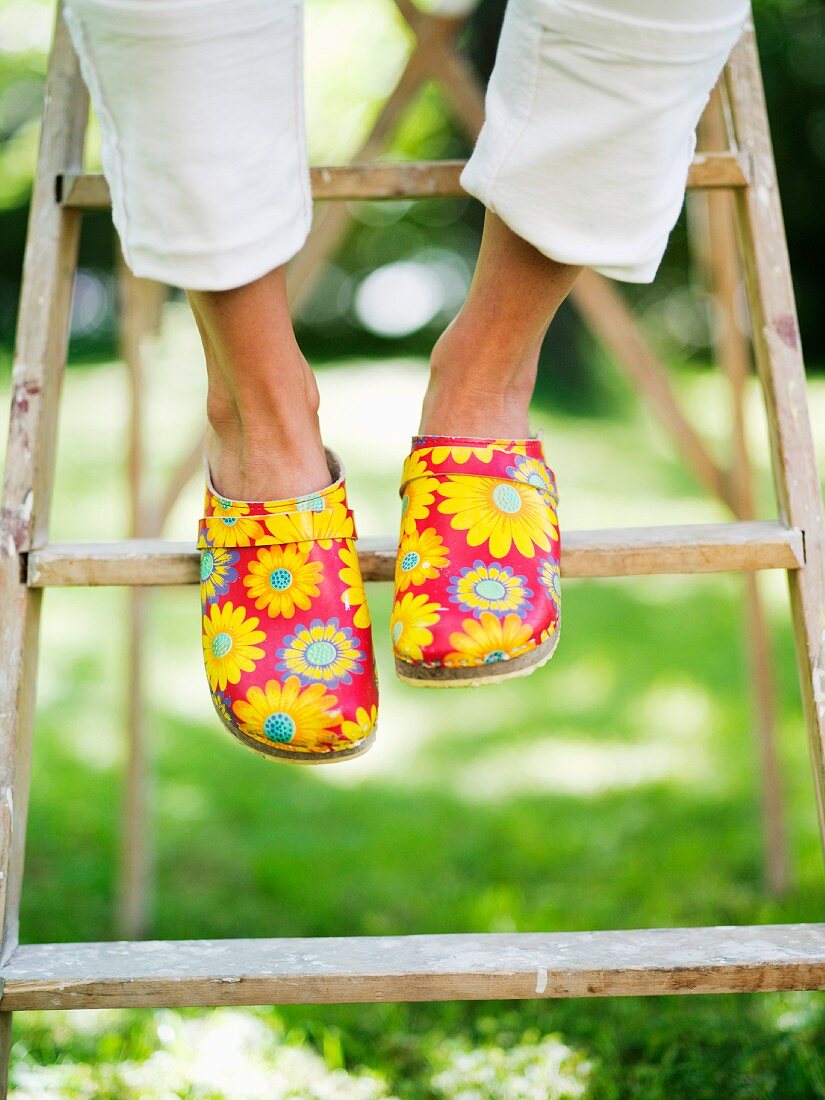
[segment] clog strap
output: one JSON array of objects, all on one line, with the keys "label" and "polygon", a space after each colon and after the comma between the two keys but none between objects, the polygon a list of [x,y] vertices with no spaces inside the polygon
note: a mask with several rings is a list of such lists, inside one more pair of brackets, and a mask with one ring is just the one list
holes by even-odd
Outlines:
[{"label": "clog strap", "polygon": [[492,443],[488,445],[464,446],[427,446],[415,448],[406,459],[403,467],[400,494],[404,495],[407,487],[412,481],[423,479],[441,480],[459,475],[463,476],[492,478],[502,482],[517,482],[534,488],[543,495],[557,501],[558,497],[555,475],[537,448],[517,443],[509,444]]},{"label": "clog strap", "polygon": [[[353,511],[347,507],[337,506],[318,510],[295,510],[283,512],[235,516],[215,515],[202,517],[199,522],[197,549],[207,549],[217,546],[230,545],[234,548],[245,546],[283,545],[300,542],[322,542],[340,539],[357,539]],[[234,535],[227,537],[232,530]]]}]

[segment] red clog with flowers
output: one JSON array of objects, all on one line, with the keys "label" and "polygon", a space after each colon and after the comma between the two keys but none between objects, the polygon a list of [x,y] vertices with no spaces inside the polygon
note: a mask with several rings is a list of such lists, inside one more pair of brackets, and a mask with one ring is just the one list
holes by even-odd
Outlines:
[{"label": "red clog with flowers", "polygon": [[369,612],[354,542],[356,535],[352,512],[348,509],[343,469],[336,455],[326,452],[333,484],[319,492],[290,500],[251,502],[224,499],[213,488],[208,473],[204,516],[199,526],[204,664],[213,702],[224,725],[237,739],[260,754],[298,763],[315,764],[341,760],[362,754],[374,740],[378,700]]},{"label": "red clog with flowers", "polygon": [[540,440],[493,440],[445,437],[416,437],[402,474],[402,517],[390,631],[399,678],[417,686],[447,687],[472,685],[524,675],[550,660],[558,642],[560,623],[560,537],[556,510],[558,497],[554,475],[545,460]]}]

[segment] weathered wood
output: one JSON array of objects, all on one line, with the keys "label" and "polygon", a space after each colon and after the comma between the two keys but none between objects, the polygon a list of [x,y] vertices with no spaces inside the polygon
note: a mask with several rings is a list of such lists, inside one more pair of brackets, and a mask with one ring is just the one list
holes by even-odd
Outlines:
[{"label": "weathered wood", "polygon": [[[144,935],[148,926],[151,861],[149,798],[150,786],[148,708],[146,704],[144,639],[149,589],[137,586],[129,591],[126,630],[126,744],[119,852],[116,919],[119,935],[133,940]],[[143,360],[143,343],[157,320],[158,284],[134,277],[118,249],[119,327],[121,356],[125,363],[129,394],[129,416],[126,463],[129,492],[129,537],[140,538],[151,534],[144,479],[144,426],[146,382]]]},{"label": "weathered wood", "polygon": [[21,554],[46,539],[53,478],[58,403],[69,328],[71,300],[80,225],[80,213],[57,206],[54,195],[54,178],[60,168],[79,172],[89,103],[58,7],[54,45],[47,78],[40,145],[24,262],[12,379],[12,396],[0,536],[0,649],[4,668],[0,681],[0,917],[3,957],[16,946],[28,800],[32,728],[34,715],[40,597],[23,582]]},{"label": "weathered wood", "polygon": [[387,937],[93,943],[20,946],[1,973],[5,983],[0,1007],[9,1010],[127,1007],[516,999],[750,992],[825,988],[825,924],[798,924],[602,932],[432,935]]},{"label": "weathered wood", "polygon": [[753,162],[754,184],[740,195],[738,209],[755,356],[766,404],[774,483],[781,521],[805,532],[806,568],[788,574],[799,674],[814,775],[822,843],[825,849],[825,525],[820,484],[807,405],[806,384],[785,235],[753,27],[749,27],[738,44],[727,66],[727,84],[737,141]]},{"label": "weathered wood", "polygon": [[[751,372],[751,355],[746,323],[739,315],[739,296],[742,272],[736,235],[735,198],[730,191],[711,190],[691,195],[689,213],[696,215],[690,236],[715,308],[714,343],[716,361],[722,365],[730,386],[732,467],[728,483],[733,496],[733,512],[740,521],[757,518],[753,471],[748,442],[746,418],[747,383]],[[751,711],[759,757],[765,884],[772,895],[783,896],[788,890],[790,875],[783,784],[777,742],[777,708],[770,626],[760,590],[760,576],[750,573],[744,577],[745,641],[751,688]],[[700,122],[699,135],[702,151],[718,151],[729,147],[732,135],[728,131],[723,86],[717,85]]]},{"label": "weathered wood", "polygon": [[[598,577],[669,573],[697,573],[800,568],[804,562],[801,533],[767,520],[763,522],[608,529],[565,532],[563,536],[562,573],[564,577]],[[198,554],[190,543],[145,539],[106,543],[51,543],[29,554],[28,583],[33,587],[108,585],[175,585],[196,583],[199,579]],[[358,541],[359,557],[365,581],[392,581],[397,543],[386,537]]]},{"label": "weathered wood", "polygon": [[[459,183],[459,175],[464,166],[464,161],[435,161],[431,162],[399,163],[384,162],[335,166],[320,166],[311,168],[312,196],[314,200],[389,200],[403,198],[415,199],[460,197],[466,195]],[[688,179],[688,187],[714,188],[744,188],[747,184],[749,163],[738,154],[720,153],[701,155],[694,160]],[[58,176],[58,193],[65,208],[85,210],[109,209],[111,204],[108,186],[103,175],[66,172]]]}]

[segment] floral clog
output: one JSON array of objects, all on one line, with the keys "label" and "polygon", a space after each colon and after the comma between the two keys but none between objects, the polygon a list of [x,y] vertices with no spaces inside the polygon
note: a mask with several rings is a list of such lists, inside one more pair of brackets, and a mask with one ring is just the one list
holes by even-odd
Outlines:
[{"label": "floral clog", "polygon": [[445,687],[474,685],[526,674],[550,660],[558,642],[560,623],[560,537],[556,510],[558,498],[554,474],[545,461],[540,439],[508,441],[445,437],[416,437],[403,469],[401,533],[396,565],[391,634],[397,673],[402,680],[417,686]]},{"label": "floral clog", "polygon": [[199,528],[204,663],[214,706],[224,725],[236,738],[259,754],[309,765],[360,756],[374,741],[378,700],[369,612],[354,542],[356,535],[352,511],[348,509],[343,469],[336,455],[326,452],[333,484],[320,492],[290,500],[251,502],[224,499],[214,490],[208,471],[204,515]]}]

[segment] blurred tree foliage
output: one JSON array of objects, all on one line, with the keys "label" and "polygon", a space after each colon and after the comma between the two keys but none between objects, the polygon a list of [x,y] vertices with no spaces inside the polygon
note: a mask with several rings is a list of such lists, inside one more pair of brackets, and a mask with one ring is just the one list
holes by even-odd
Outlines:
[{"label": "blurred tree foliage", "polygon": [[[481,210],[471,201],[352,205],[353,223],[334,263],[324,275],[298,324],[309,353],[319,358],[369,352],[424,351],[456,307],[469,275],[481,225]],[[756,0],[756,19],[805,346],[811,363],[825,361],[825,321],[820,305],[825,237],[825,33],[825,6],[818,0]],[[34,161],[52,5],[41,0],[0,0],[0,345],[8,347],[12,339],[29,192]],[[667,353],[686,359],[707,353],[701,324],[692,326],[683,290],[689,274],[684,223],[679,224],[658,280],[653,288],[627,288]],[[376,268],[403,264],[406,279],[430,265],[440,279],[441,299],[415,331],[397,333],[365,320],[363,283]],[[466,156],[468,147],[437,90],[429,88],[394,138],[393,158]],[[94,216],[83,235],[81,262],[107,289],[110,307],[90,336],[109,351],[114,324],[110,274],[114,241],[108,217]],[[583,397],[588,388],[587,361],[572,316],[562,316],[554,328],[546,354],[553,359],[555,382]],[[404,33],[386,0],[347,0],[347,17],[356,18],[368,57],[380,3],[383,67],[395,63]],[[480,0],[462,44],[485,80],[492,66],[505,0]],[[378,109],[386,89],[365,64],[337,70],[347,93],[370,100],[359,123],[362,133]],[[341,159],[334,135],[358,130],[352,126],[330,127],[329,112],[338,102],[322,104],[321,148],[313,148],[313,159]],[[340,1],[309,0],[309,10],[341,13]],[[661,318],[681,318],[680,324],[659,326]],[[363,72],[363,89],[356,81]]]}]

